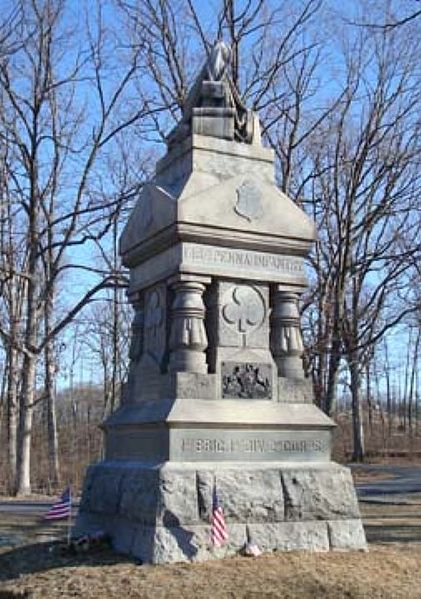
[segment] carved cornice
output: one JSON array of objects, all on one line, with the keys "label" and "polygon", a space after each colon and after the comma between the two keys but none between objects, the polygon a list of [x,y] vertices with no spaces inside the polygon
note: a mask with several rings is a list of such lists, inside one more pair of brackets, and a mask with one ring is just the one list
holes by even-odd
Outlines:
[{"label": "carved cornice", "polygon": [[255,233],[244,230],[236,230],[233,235],[232,229],[219,228],[180,222],[164,229],[133,247],[122,256],[124,266],[130,268],[142,263],[146,260],[181,241],[204,243],[226,247],[259,251],[274,252],[296,256],[306,257],[310,250],[313,240],[306,240]]}]

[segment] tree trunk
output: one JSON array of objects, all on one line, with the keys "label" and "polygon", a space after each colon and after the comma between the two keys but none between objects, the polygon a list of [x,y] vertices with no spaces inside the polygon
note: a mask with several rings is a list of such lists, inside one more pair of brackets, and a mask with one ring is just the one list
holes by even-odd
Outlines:
[{"label": "tree trunk", "polygon": [[16,495],[27,495],[31,493],[31,446],[34,403],[36,387],[36,369],[39,355],[34,353],[38,341],[39,317],[36,305],[37,295],[37,285],[39,277],[37,270],[38,236],[38,209],[35,191],[37,178],[34,174],[31,193],[31,207],[29,229],[29,243],[28,276],[25,311],[26,315],[25,334],[25,345],[27,352],[24,356],[22,368],[22,383],[19,404],[20,415],[19,420],[17,479]]},{"label": "tree trunk", "polygon": [[420,331],[418,331],[415,343],[411,370],[409,387],[408,408],[408,419],[409,431],[412,438],[414,426],[413,425],[414,401],[415,383],[415,379],[418,357],[421,333]]},{"label": "tree trunk", "polygon": [[390,438],[392,431],[392,418],[393,420],[392,405],[391,389],[390,380],[390,367],[388,353],[388,349],[387,340],[385,340],[384,349],[385,347],[385,367],[386,389],[387,412],[388,418],[388,437]]},{"label": "tree trunk", "polygon": [[14,493],[16,489],[17,461],[18,427],[18,366],[17,362],[18,358],[17,353],[14,349],[10,348],[8,354],[7,398],[8,419],[7,423],[8,429],[8,451],[9,479],[9,492]]},{"label": "tree trunk", "polygon": [[408,415],[408,385],[410,366],[410,353],[412,342],[412,331],[410,330],[408,341],[407,351],[406,355],[405,374],[404,384],[403,403],[403,430],[406,434],[407,431]]},{"label": "tree trunk", "polygon": [[[419,432],[419,370],[420,369],[416,368],[415,373],[415,390],[416,388],[415,397],[415,435],[418,436]],[[418,361],[417,359],[417,363],[418,365]]]},{"label": "tree trunk", "polygon": [[36,366],[37,361],[35,356],[25,355],[23,363],[23,369],[22,388],[20,398],[20,420],[19,424],[17,480],[16,491],[16,495],[29,495],[31,492],[30,462],[31,458],[31,446],[33,415],[35,391]]},{"label": "tree trunk", "polygon": [[328,362],[328,371],[326,393],[324,400],[324,411],[327,415],[331,415],[336,401],[337,393],[337,381],[341,356],[340,349],[341,343],[339,337],[333,339],[332,346]]},{"label": "tree trunk", "polygon": [[[112,413],[116,408],[117,404],[118,374],[120,367],[119,363],[120,359],[119,352],[119,335],[120,331],[119,320],[119,292],[116,285],[113,290],[112,319],[112,361],[111,368],[112,372],[111,387],[111,399],[110,412]],[[118,231],[117,214],[113,223],[113,267],[117,270],[118,260]]]},{"label": "tree trunk", "polygon": [[353,461],[358,462],[363,462],[365,457],[364,438],[360,392],[360,374],[357,362],[353,359],[352,359],[349,366],[350,370],[351,386],[352,408],[353,432]]},{"label": "tree trunk", "polygon": [[60,482],[59,464],[58,443],[57,423],[56,418],[55,391],[55,380],[56,372],[54,356],[54,350],[50,341],[45,348],[45,388],[47,411],[48,456],[49,470],[49,479],[52,486],[57,487]]},{"label": "tree trunk", "polygon": [[373,411],[371,391],[371,379],[370,366],[370,362],[368,361],[366,369],[366,396],[368,411],[369,426],[370,436],[372,436],[373,432]]},{"label": "tree trunk", "polygon": [[[45,360],[45,388],[47,415],[48,452],[49,474],[49,479],[52,486],[57,487],[60,482],[57,426],[56,417],[55,392],[56,364],[55,365],[54,343],[52,339],[46,343],[44,354]],[[47,337],[51,330],[54,306],[54,300],[53,291],[51,291],[46,299],[44,320],[45,336]]]}]

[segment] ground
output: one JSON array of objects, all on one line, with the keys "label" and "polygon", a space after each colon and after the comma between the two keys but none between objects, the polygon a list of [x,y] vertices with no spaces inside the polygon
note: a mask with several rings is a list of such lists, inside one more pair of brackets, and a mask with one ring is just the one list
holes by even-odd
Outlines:
[{"label": "ground", "polygon": [[[328,597],[371,598],[381,597],[408,598],[421,596],[421,551],[417,548],[399,546],[389,547],[373,546],[368,554],[353,553],[329,554],[275,554],[252,558],[235,558],[195,565],[141,566],[108,553],[91,556],[86,560],[60,557],[48,552],[48,547],[41,549],[32,546],[18,552],[13,557],[14,564],[9,564],[10,572],[14,570],[17,560],[27,564],[26,572],[20,579],[9,580],[0,593],[0,597],[10,596],[45,597],[107,597],[203,597],[281,597],[285,599],[300,597],[324,598]],[[4,595],[8,591],[14,594]]]},{"label": "ground", "polygon": [[[309,553],[289,553],[265,555],[255,558],[237,557],[224,560],[199,564],[182,564],[162,566],[143,566],[103,548],[81,555],[70,555],[62,550],[60,545],[45,541],[41,543],[35,541],[52,533],[50,528],[40,528],[39,517],[25,513],[0,512],[0,529],[4,546],[0,550],[0,599],[7,597],[82,597],[86,598],[139,597],[188,597],[192,599],[203,597],[231,597],[334,598],[421,598],[421,493],[412,493],[405,495],[389,495],[371,497],[360,504],[369,543],[369,552],[313,554]],[[382,477],[378,471],[371,473],[360,470],[355,473],[362,487],[381,485]],[[55,525],[55,533],[65,531],[64,526]],[[384,480],[390,480],[391,472],[385,472]]]}]

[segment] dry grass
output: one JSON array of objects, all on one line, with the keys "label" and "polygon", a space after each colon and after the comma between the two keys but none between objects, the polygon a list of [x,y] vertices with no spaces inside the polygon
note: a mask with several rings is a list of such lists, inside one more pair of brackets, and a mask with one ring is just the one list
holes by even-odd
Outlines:
[{"label": "dry grass", "polygon": [[[0,578],[6,579],[3,592],[18,593],[36,598],[41,597],[141,597],[278,597],[288,598],[305,597],[350,597],[354,598],[397,597],[415,598],[421,596],[421,549],[412,547],[372,547],[368,554],[355,553],[303,554],[298,553],[265,555],[258,558],[235,558],[199,564],[183,564],[160,566],[141,566],[107,552],[103,552],[84,558],[69,558],[49,552],[49,545],[25,547],[3,556],[2,571]],[[10,576],[17,576],[17,562],[24,565],[21,577],[13,580]]]},{"label": "dry grass", "polygon": [[58,546],[51,543],[35,543],[40,534],[63,533],[65,528],[56,525],[51,529],[40,528],[35,519],[16,517],[0,520],[0,530],[10,535],[18,531],[26,536],[29,545],[12,548],[7,546],[0,550],[0,598],[22,596],[37,598],[82,597],[87,598],[140,597],[144,598],[177,597],[188,597],[192,599],[203,597],[233,597],[331,598],[421,598],[421,497],[412,496],[410,505],[401,506],[362,504],[368,539],[372,541],[369,553],[336,553],[320,554],[302,553],[274,554],[253,558],[239,557],[199,564],[179,564],[153,567],[139,565],[125,557],[117,555],[108,550],[101,550],[80,556],[64,555]]}]

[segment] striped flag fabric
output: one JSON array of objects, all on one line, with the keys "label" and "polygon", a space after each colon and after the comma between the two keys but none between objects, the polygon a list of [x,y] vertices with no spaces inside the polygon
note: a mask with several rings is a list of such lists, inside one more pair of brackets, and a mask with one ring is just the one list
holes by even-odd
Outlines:
[{"label": "striped flag fabric", "polygon": [[71,488],[67,487],[63,492],[59,499],[52,505],[44,517],[45,520],[57,520],[71,517],[72,501],[71,492]]},{"label": "striped flag fabric", "polygon": [[218,496],[216,488],[216,484],[214,484],[213,493],[212,515],[211,524],[211,542],[214,547],[221,547],[228,539],[228,533],[226,525],[225,520],[223,509]]}]

